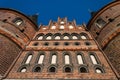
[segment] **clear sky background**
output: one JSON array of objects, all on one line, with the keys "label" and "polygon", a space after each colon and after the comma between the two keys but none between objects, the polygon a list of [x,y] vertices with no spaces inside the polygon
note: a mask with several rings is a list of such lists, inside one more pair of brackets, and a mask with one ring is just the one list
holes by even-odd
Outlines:
[{"label": "clear sky background", "polygon": [[88,10],[95,11],[97,11],[107,4],[113,1],[114,0],[0,0],[0,7],[3,8],[9,8],[14,9],[23,13],[27,15],[32,15],[38,13],[38,15],[39,13],[38,24],[43,23],[41,24],[47,25],[51,19],[54,21],[56,21],[58,17],[58,16],[62,18],[65,17],[67,17],[69,21],[73,21],[71,20],[75,19],[78,25],[79,24],[85,23],[87,24],[91,17],[90,18],[90,14]]}]

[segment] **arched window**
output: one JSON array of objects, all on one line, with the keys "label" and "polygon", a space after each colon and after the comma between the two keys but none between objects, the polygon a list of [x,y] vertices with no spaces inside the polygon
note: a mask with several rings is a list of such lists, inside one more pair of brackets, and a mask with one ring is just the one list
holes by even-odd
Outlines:
[{"label": "arched window", "polygon": [[67,54],[64,55],[65,59],[65,64],[70,64],[70,56]]},{"label": "arched window", "polygon": [[55,35],[54,33],[54,39],[56,40],[60,40],[61,38],[61,34],[60,33],[56,33]]},{"label": "arched window", "polygon": [[71,36],[72,34],[72,39],[75,39],[73,40],[78,39],[79,39],[79,35],[76,33],[72,33]]},{"label": "arched window", "polygon": [[64,33],[63,35],[63,39],[66,40],[71,39],[71,35],[67,33]]},{"label": "arched window", "polygon": [[52,67],[49,68],[49,72],[56,72],[56,68],[52,66]]},{"label": "arched window", "polygon": [[78,39],[78,37],[76,36],[72,36],[72,39]]},{"label": "arched window", "polygon": [[43,38],[42,34],[41,36],[38,37],[38,40],[42,40]]},{"label": "arched window", "polygon": [[81,39],[88,39],[88,35],[85,33],[80,33]]},{"label": "arched window", "polygon": [[31,60],[33,55],[31,54],[29,54],[25,62],[25,64],[29,64]]},{"label": "arched window", "polygon": [[84,64],[83,59],[81,54],[77,54],[78,65],[79,64]]},{"label": "arched window", "polygon": [[87,73],[88,72],[86,68],[84,67],[80,67],[80,73]]},{"label": "arched window", "polygon": [[68,36],[64,36],[64,37],[62,38],[66,40],[70,38]]},{"label": "arched window", "polygon": [[106,23],[103,19],[99,18],[100,19],[97,19],[96,23],[95,23],[98,28],[101,28],[105,26],[106,24]]},{"label": "arched window", "polygon": [[22,67],[24,68],[21,68],[20,72],[26,72],[27,71],[26,67]]},{"label": "arched window", "polygon": [[16,18],[12,21],[18,26],[21,25],[23,22],[24,21],[20,18]]},{"label": "arched window", "polygon": [[98,62],[94,54],[90,54],[90,57],[93,64],[98,64]]},{"label": "arched window", "polygon": [[38,63],[39,64],[43,64],[44,56],[45,58],[44,54],[42,54],[39,56]]},{"label": "arched window", "polygon": [[82,35],[81,34],[81,39],[87,39],[86,36]]},{"label": "arched window", "polygon": [[45,35],[46,40],[51,40],[53,36],[51,35],[53,34],[49,33]]},{"label": "arched window", "polygon": [[103,70],[100,68],[96,68],[95,71],[97,73],[103,73]]},{"label": "arched window", "polygon": [[36,36],[36,40],[42,40],[44,36],[45,35],[41,33]]},{"label": "arched window", "polygon": [[51,36],[47,36],[46,39],[47,40],[51,40],[53,38]]},{"label": "arched window", "polygon": [[66,68],[65,66],[64,72],[68,72],[66,73],[72,72],[72,71],[71,67],[67,66]]},{"label": "arched window", "polygon": [[56,64],[57,60],[57,55],[55,54],[52,55],[51,64]]},{"label": "arched window", "polygon": [[36,67],[34,70],[34,72],[41,72],[41,67]]},{"label": "arched window", "polygon": [[56,36],[55,39],[56,40],[60,40],[60,36]]}]

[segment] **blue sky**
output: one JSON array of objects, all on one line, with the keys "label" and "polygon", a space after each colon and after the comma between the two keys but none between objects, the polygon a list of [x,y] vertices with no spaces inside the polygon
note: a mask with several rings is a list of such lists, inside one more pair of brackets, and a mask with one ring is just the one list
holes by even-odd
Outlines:
[{"label": "blue sky", "polygon": [[39,15],[39,17],[38,24],[43,23],[41,24],[47,25],[50,19],[51,20],[56,21],[58,17],[58,16],[62,18],[65,17],[67,17],[69,21],[72,21],[74,19],[76,20],[77,24],[87,23],[90,19],[90,14],[88,10],[96,11],[98,10],[107,4],[113,1],[111,0],[0,0],[0,7],[3,8],[9,8],[14,9],[23,13],[27,15],[32,15],[38,13]]}]

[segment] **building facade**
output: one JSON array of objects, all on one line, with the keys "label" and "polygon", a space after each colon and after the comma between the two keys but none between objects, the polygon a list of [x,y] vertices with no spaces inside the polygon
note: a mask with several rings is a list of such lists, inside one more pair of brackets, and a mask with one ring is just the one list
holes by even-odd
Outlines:
[{"label": "building facade", "polygon": [[[118,12],[120,4],[119,6],[120,1],[116,1],[107,5],[94,15],[90,21],[87,26],[85,24],[79,25],[77,25],[75,20],[71,21],[68,21],[67,18],[59,18],[59,16],[57,21],[53,21],[51,20],[48,25],[40,25],[39,28],[36,25],[29,17],[17,11],[9,9],[1,8],[0,11],[0,79],[5,80],[59,80],[68,79],[76,80],[74,79],[83,80],[119,80],[119,74],[120,70],[119,63],[119,38],[120,40],[119,33],[119,10]],[[107,19],[104,18],[106,13],[107,15]],[[118,63],[113,62],[116,60]],[[111,14],[115,12],[115,15]],[[112,25],[118,25],[117,27]],[[114,10],[112,11],[110,13],[110,10]],[[108,20],[110,22],[105,22]],[[113,52],[115,53],[109,53],[111,52],[109,51]],[[109,13],[110,15],[107,14]]]}]

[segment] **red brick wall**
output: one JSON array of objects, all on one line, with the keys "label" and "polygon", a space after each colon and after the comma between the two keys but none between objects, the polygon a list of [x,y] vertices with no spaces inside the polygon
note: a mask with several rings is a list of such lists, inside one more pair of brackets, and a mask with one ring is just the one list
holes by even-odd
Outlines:
[{"label": "red brick wall", "polygon": [[0,34],[0,74],[3,75],[4,75],[11,65],[14,60],[17,56],[21,50],[18,46],[19,45],[17,45],[6,37]]}]

